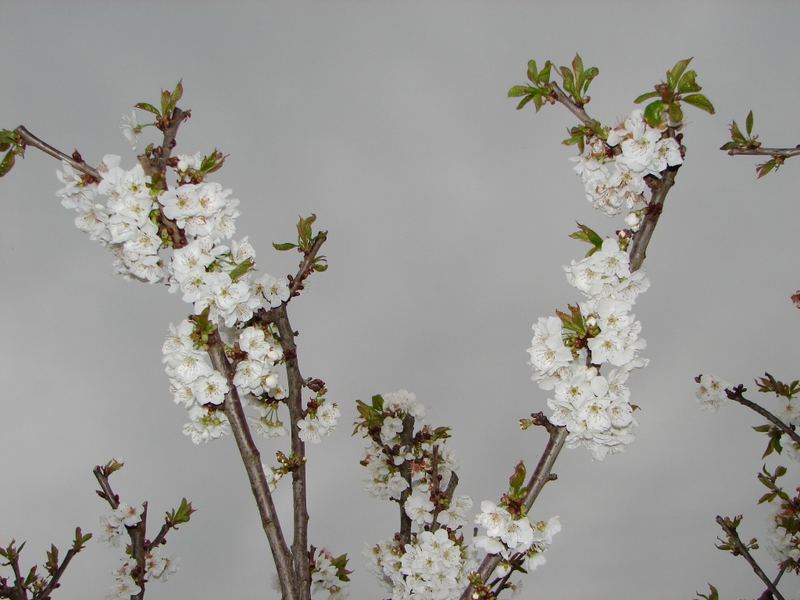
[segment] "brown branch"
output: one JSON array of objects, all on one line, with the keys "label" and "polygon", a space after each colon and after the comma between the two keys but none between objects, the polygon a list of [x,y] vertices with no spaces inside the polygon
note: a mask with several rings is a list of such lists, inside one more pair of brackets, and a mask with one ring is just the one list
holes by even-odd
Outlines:
[{"label": "brown branch", "polygon": [[[145,173],[151,177],[151,181],[156,189],[167,190],[166,169],[172,150],[176,144],[177,131],[183,121],[189,118],[191,113],[176,107],[173,111],[168,123],[163,130],[163,140],[161,146],[155,148],[151,154],[146,153],[138,156],[139,160]],[[187,245],[187,241],[184,233],[175,222],[167,217],[160,210],[159,222],[169,234],[174,248],[181,248]]]},{"label": "brown branch", "polygon": [[[299,369],[295,333],[289,321],[286,304],[284,303],[270,311],[270,321],[276,325],[283,350],[289,390],[286,401],[290,415],[291,445],[292,453],[297,465],[292,471],[293,509],[294,523],[292,550],[295,577],[299,588],[299,600],[309,600],[311,584],[308,545],[308,524],[309,518],[307,502],[306,464],[305,443],[300,439],[298,422],[305,417],[302,399],[302,390],[305,382]],[[320,242],[314,246],[319,248]]]},{"label": "brown branch", "polygon": [[[542,489],[551,478],[552,468],[563,447],[568,433],[566,428],[552,425],[541,412],[533,417],[540,417],[544,420],[540,424],[547,428],[549,436],[548,442],[541,456],[534,472],[526,486],[526,493],[524,504],[529,511]],[[482,581],[486,581],[501,561],[501,556],[497,554],[486,554],[477,571]],[[459,600],[470,600],[472,592],[472,585],[469,585],[461,595]]]},{"label": "brown branch", "polygon": [[234,372],[225,354],[224,345],[217,330],[209,336],[208,353],[215,369],[227,377],[230,389],[224,400],[224,412],[229,421],[251,488],[260,515],[261,523],[267,537],[278,574],[284,600],[299,600],[292,565],[292,557],[283,535],[261,461],[258,449],[253,440],[237,390],[233,383]]},{"label": "brown branch", "polygon": [[327,239],[327,232],[321,231],[317,235],[314,243],[309,251],[305,254],[304,259],[292,281],[290,287],[290,299],[295,296],[303,289],[303,281],[310,275],[312,268],[312,264],[316,257],[322,245]]},{"label": "brown branch", "polygon": [[793,148],[766,148],[762,147],[756,148],[733,148],[727,150],[727,154],[733,156],[739,155],[766,156],[779,157],[785,159],[800,155],[800,145]]},{"label": "brown branch", "polygon": [[59,587],[59,582],[69,564],[72,559],[79,551],[74,548],[70,548],[55,573],[51,576],[50,580],[44,588],[38,593],[34,595],[33,600],[50,600],[50,593],[55,589]]},{"label": "brown branch", "polygon": [[680,165],[673,167],[669,167],[664,173],[662,179],[658,180],[652,192],[651,198],[645,210],[645,215],[639,229],[635,234],[631,243],[630,256],[630,271],[634,272],[640,268],[646,257],[646,251],[663,209],[664,202],[669,191],[674,184],[676,175]]},{"label": "brown branch", "polygon": [[78,171],[98,182],[102,179],[99,172],[87,164],[83,160],[79,161],[55,148],[28,131],[26,127],[20,125],[14,130],[20,137],[26,146],[32,146],[53,157],[68,164]]},{"label": "brown branch", "polygon": [[716,521],[724,531],[734,546],[737,553],[743,556],[751,566],[756,575],[763,581],[776,600],[785,600],[777,588],[757,563],[739,537],[735,527],[732,527],[722,516],[717,516]]},{"label": "brown branch", "polygon": [[24,579],[21,574],[19,566],[19,548],[14,553],[13,558],[11,558],[10,562],[15,578],[15,588],[17,593],[17,597],[21,600],[27,600],[28,598],[27,590],[24,584]]},{"label": "brown branch", "polygon": [[98,493],[104,499],[105,499],[113,510],[117,509],[119,505],[119,496],[113,492],[113,490],[110,485],[108,478],[102,466],[94,466],[93,472],[102,490],[102,494]]},{"label": "brown branch", "polygon": [[553,91],[553,99],[561,103],[575,116],[585,125],[591,126],[599,122],[589,116],[583,108],[574,103],[574,102],[560,87],[556,82],[550,82],[550,85]]},{"label": "brown branch", "polygon": [[792,426],[785,423],[768,410],[756,403],[744,398],[743,392],[747,389],[740,385],[726,391],[726,394],[729,399],[749,408],[762,416],[768,420],[789,437],[800,446],[800,435]]},{"label": "brown branch", "polygon": [[[410,542],[411,538],[412,521],[405,511],[404,504],[411,494],[412,488],[412,479],[411,464],[409,460],[404,460],[399,469],[400,474],[406,481],[408,485],[402,492],[398,501],[400,514],[400,542],[403,547]],[[411,415],[407,414],[403,420],[403,429],[400,434],[401,448],[411,448],[413,445],[413,431],[415,422],[415,418]]]}]

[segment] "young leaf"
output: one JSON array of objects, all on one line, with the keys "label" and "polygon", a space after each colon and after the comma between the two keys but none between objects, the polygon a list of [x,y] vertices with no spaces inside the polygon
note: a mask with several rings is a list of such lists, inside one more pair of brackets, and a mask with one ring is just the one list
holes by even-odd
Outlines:
[{"label": "young leaf", "polygon": [[527,95],[533,93],[536,89],[529,86],[520,85],[516,85],[511,87],[508,92],[508,97],[519,97]]},{"label": "young leaf", "polygon": [[752,110],[750,110],[746,118],[746,130],[749,137],[752,133],[754,118]]},{"label": "young leaf", "polygon": [[0,164],[0,177],[5,176],[13,167],[15,163],[15,154],[13,149],[8,151]]},{"label": "young leaf", "polygon": [[664,109],[664,104],[660,99],[647,105],[644,112],[644,118],[647,123],[653,127],[660,127],[662,120],[661,116]]},{"label": "young leaf", "polygon": [[538,74],[537,65],[535,60],[529,60],[527,68],[527,75],[529,80],[535,84],[538,80]]},{"label": "young leaf", "polygon": [[160,117],[161,115],[160,111],[157,108],[150,104],[145,102],[141,102],[134,105],[134,109],[135,108],[149,112],[155,115]]},{"label": "young leaf", "polygon": [[678,61],[667,73],[667,82],[671,89],[675,90],[678,83],[693,57],[691,57]]},{"label": "young leaf", "polygon": [[705,95],[701,94],[691,94],[682,98],[683,101],[709,113],[710,114],[714,114],[715,110],[712,103],[707,99]]},{"label": "young leaf", "polygon": [[[758,165],[757,166],[757,178],[760,178],[766,175],[777,167],[778,165],[777,161],[774,158],[766,162]],[[2,170],[0,167],[0,176],[2,176]]]},{"label": "young leaf", "polygon": [[542,85],[546,85],[550,83],[550,76],[552,64],[548,59],[545,64],[545,65],[539,73],[538,78],[538,83]]},{"label": "young leaf", "polygon": [[297,247],[297,245],[293,243],[288,242],[284,243],[277,243],[273,242],[272,244],[275,249],[279,251],[285,251],[290,250]]},{"label": "young leaf", "polygon": [[696,83],[696,71],[690,70],[685,73],[678,84],[678,92],[682,94],[700,91],[702,89],[700,85]]},{"label": "young leaf", "polygon": [[635,99],[634,103],[638,104],[642,102],[651,98],[658,97],[661,95],[658,92],[654,91],[653,92],[649,92],[642,94]]},{"label": "young leaf", "polygon": [[[541,100],[539,96],[535,96],[532,94],[526,96],[517,104],[516,110],[521,110],[528,103],[532,100],[537,99]],[[536,106],[537,113],[541,104]]]}]

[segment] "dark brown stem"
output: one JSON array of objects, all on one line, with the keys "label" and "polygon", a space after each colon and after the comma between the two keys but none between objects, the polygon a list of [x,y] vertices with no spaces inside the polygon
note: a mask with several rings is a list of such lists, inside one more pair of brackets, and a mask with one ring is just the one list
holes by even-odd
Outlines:
[{"label": "dark brown stem", "polygon": [[60,151],[29,132],[24,126],[21,125],[14,130],[23,141],[26,146],[32,146],[57,159],[66,162],[76,170],[90,177],[98,183],[101,179],[99,172],[84,162],[76,160],[70,156]]},{"label": "dark brown stem", "polygon": [[[526,493],[524,504],[529,511],[539,494],[547,482],[551,480],[551,470],[564,445],[568,433],[565,427],[554,426],[540,413],[545,422],[541,423],[547,428],[549,435],[548,442],[540,458],[536,468],[526,487]],[[501,556],[496,554],[487,554],[481,563],[477,571],[483,581],[486,581],[491,574],[497,567],[501,561]],[[460,596],[460,600],[469,600],[472,592],[472,587],[470,584]]]},{"label": "dark brown stem", "polygon": [[730,526],[723,517],[717,515],[716,521],[724,531],[735,548],[737,553],[743,556],[751,566],[756,575],[763,581],[776,600],[785,600],[777,588],[757,563],[739,537],[735,527]]},{"label": "dark brown stem", "polygon": [[597,123],[597,121],[589,116],[583,108],[574,103],[574,102],[560,87],[556,82],[551,82],[550,85],[553,91],[554,99],[562,104],[576,117],[585,125],[591,126]]},{"label": "dark brown stem", "polygon": [[132,527],[126,527],[131,541],[132,557],[136,562],[135,577],[136,582],[140,589],[139,593],[131,596],[131,600],[143,600],[145,593],[146,576],[145,557],[146,551],[145,547],[146,529],[147,509],[148,505],[147,502],[143,502],[143,509],[140,522]]},{"label": "dark brown stem", "polygon": [[785,423],[769,411],[758,404],[743,397],[743,388],[737,386],[729,391],[725,390],[729,399],[749,408],[764,417],[772,423],[785,434],[791,438],[796,444],[800,445],[800,434],[791,426]]},{"label": "dark brown stem", "polygon": [[74,548],[70,548],[65,555],[63,560],[56,571],[51,577],[48,583],[39,593],[35,594],[33,600],[49,600],[51,592],[59,586],[59,581],[63,575],[71,560],[79,552]]},{"label": "dark brown stem", "polygon": [[322,245],[327,240],[327,232],[319,232],[316,237],[315,242],[305,256],[290,286],[290,298],[298,295],[303,286],[303,282],[310,274],[312,269],[312,265]]},{"label": "dark brown stem", "polygon": [[800,145],[793,148],[766,148],[762,147],[756,148],[736,148],[727,150],[727,154],[732,156],[739,155],[768,156],[774,157],[789,158],[800,155]]},{"label": "dark brown stem", "polygon": [[[412,521],[405,511],[404,505],[406,501],[411,494],[412,486],[412,480],[411,463],[405,459],[399,468],[400,474],[408,484],[405,490],[401,493],[399,501],[400,521],[400,543],[404,546],[410,542],[411,538]],[[415,418],[410,415],[406,415],[403,420],[403,429],[400,434],[401,452],[411,448],[413,444],[413,433],[415,422]]]},{"label": "dark brown stem", "polygon": [[292,472],[294,524],[292,551],[296,581],[299,587],[299,600],[310,600],[310,575],[308,545],[308,528],[309,516],[307,503],[306,461],[305,443],[300,439],[298,422],[305,417],[302,399],[304,380],[299,369],[295,334],[290,323],[285,302],[271,311],[271,320],[277,327],[281,345],[283,349],[289,389],[286,401],[290,415],[291,445],[293,457],[297,462],[297,466]]},{"label": "dark brown stem", "polygon": [[[182,122],[189,117],[191,113],[176,107],[170,117],[168,125],[163,130],[163,141],[157,152],[150,154],[143,154],[138,157],[145,173],[150,176],[153,184],[157,189],[167,190],[166,173],[167,163],[174,147],[178,130]],[[184,233],[176,223],[164,215],[162,210],[158,221],[168,232],[174,248],[181,248],[187,245],[187,241]]]},{"label": "dark brown stem", "polygon": [[101,466],[95,466],[92,473],[94,474],[102,491],[102,498],[106,500],[112,510],[116,510],[119,505],[119,497],[113,491],[111,487],[107,476]]},{"label": "dark brown stem", "polygon": [[283,600],[299,600],[294,577],[291,552],[286,544],[261,461],[259,451],[253,440],[236,387],[232,384],[234,374],[226,356],[224,346],[218,332],[214,332],[209,338],[208,353],[215,369],[227,377],[230,389],[224,400],[224,412],[229,421],[251,488],[259,513],[262,525],[268,540],[280,582]]},{"label": "dark brown stem", "polygon": [[16,597],[20,600],[28,600],[28,595],[24,583],[24,578],[21,573],[19,565],[19,554],[17,550],[10,562],[15,578],[15,583]]},{"label": "dark brown stem", "polygon": [[645,215],[641,224],[632,241],[630,253],[630,271],[634,272],[640,268],[646,257],[646,251],[663,209],[664,202],[669,191],[674,184],[679,166],[667,168],[662,178],[656,185],[652,193],[651,199],[645,210]]}]

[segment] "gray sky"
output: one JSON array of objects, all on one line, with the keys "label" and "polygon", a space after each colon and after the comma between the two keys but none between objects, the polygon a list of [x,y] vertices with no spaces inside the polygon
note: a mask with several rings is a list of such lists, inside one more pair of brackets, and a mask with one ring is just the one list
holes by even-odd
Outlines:
[{"label": "gray sky", "polygon": [[[531,382],[527,358],[531,322],[578,299],[560,269],[585,250],[567,237],[578,220],[608,234],[619,224],[590,209],[560,140],[573,121],[561,107],[517,113],[505,92],[523,79],[528,58],[567,63],[577,51],[600,70],[588,110],[607,124],[623,117],[674,61],[689,56],[718,115],[688,109],[687,157],[647,255],[652,288],[636,303],[652,365],[631,378],[633,402],[640,405],[638,439],[626,452],[596,464],[585,450],[564,451],[534,513],[542,519],[558,513],[563,523],[545,566],[526,579],[525,599],[690,598],[710,580],[728,598],[759,595],[761,588],[743,561],[715,551],[716,515],[745,513],[744,534],[761,535],[763,513],[753,508],[762,488],[754,479],[765,440],[749,428],[760,421],[736,407],[711,416],[696,409],[692,376],[704,370],[746,384],[766,369],[782,378],[797,377],[798,313],[787,298],[797,287],[797,164],[756,183],[753,160],[728,158],[716,149],[727,139],[727,124],[754,109],[761,138],[775,145],[796,145],[800,6],[787,2],[560,2],[411,2],[237,3],[9,2],[0,3],[0,38],[3,51],[0,127],[23,125],[65,151],[77,146],[90,163],[115,152],[131,167],[135,156],[119,132],[120,114],[183,78],[192,119],[182,130],[177,151],[223,150],[231,156],[217,179],[242,200],[238,235],[250,235],[263,270],[278,275],[296,270],[294,256],[274,254],[269,242],[290,240],[298,214],[316,212],[330,239],[324,250],[332,265],[291,308],[304,375],[324,378],[344,414],[335,436],[309,450],[311,542],[352,556],[354,599],[382,598],[360,555],[365,543],[388,537],[396,528],[396,509],[361,492],[360,441],[350,437],[355,399],[407,387],[428,405],[430,423],[454,427],[453,446],[460,458],[461,493],[497,500],[517,459],[535,464],[546,436],[518,430],[517,419],[544,408],[547,396]],[[169,549],[182,557],[183,567],[167,584],[149,586],[148,598],[263,598],[270,579],[267,547],[232,439],[197,448],[179,432],[186,413],[172,404],[159,350],[168,324],[183,319],[187,308],[162,288],[124,282],[112,274],[110,256],[79,233],[54,196],[56,162],[32,150],[1,184],[0,272],[4,282],[0,323],[2,458],[0,541],[28,539],[26,558],[41,560],[51,541],[65,547],[76,524],[94,532],[105,507],[95,496],[91,467],[116,455],[128,464],[112,482],[128,503],[149,499],[154,518],[187,495],[199,510],[190,524],[170,537]],[[94,542],[63,578],[62,600],[104,597],[118,552]],[[264,442],[265,457],[281,447]],[[287,509],[287,488],[277,496]]]}]

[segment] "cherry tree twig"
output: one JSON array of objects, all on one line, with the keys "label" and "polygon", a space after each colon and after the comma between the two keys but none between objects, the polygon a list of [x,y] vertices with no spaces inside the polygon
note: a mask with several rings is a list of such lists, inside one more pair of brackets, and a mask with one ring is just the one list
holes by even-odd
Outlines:
[{"label": "cherry tree twig", "polygon": [[[667,194],[672,187],[680,165],[668,168],[661,179],[652,177],[650,185],[652,197],[645,210],[645,216],[631,243],[629,252],[631,273],[638,270],[645,260],[646,252],[659,219]],[[539,424],[545,426],[549,434],[548,442],[540,457],[537,467],[527,485],[527,493],[524,505],[530,510],[541,491],[548,482],[555,479],[552,469],[565,443],[568,433],[565,427],[553,425],[543,414],[539,413],[543,420]],[[555,82],[550,82],[554,100],[562,104],[584,124],[590,126],[598,123],[581,107],[574,103],[571,99]],[[501,556],[487,554],[477,571],[484,582],[500,562]],[[474,597],[474,586],[470,583],[461,595],[459,600],[469,600]]]},{"label": "cherry tree twig", "polygon": [[768,420],[789,437],[800,446],[800,435],[792,426],[785,423],[768,410],[756,403],[744,398],[743,393],[746,389],[741,384],[732,388],[726,390],[726,394],[729,399],[749,408],[762,416]]},{"label": "cherry tree twig", "polygon": [[727,150],[727,154],[732,156],[741,155],[766,156],[779,157],[784,159],[796,156],[800,156],[800,145],[793,148],[767,148],[763,147],[755,148],[732,148]]},{"label": "cherry tree twig", "polygon": [[752,556],[745,545],[741,540],[736,530],[727,520],[720,516],[716,516],[716,521],[724,531],[735,548],[735,552],[744,557],[751,566],[753,570],[756,574],[765,584],[774,597],[774,600],[785,600],[775,585],[764,572]]}]

